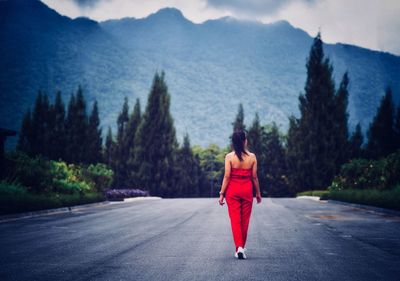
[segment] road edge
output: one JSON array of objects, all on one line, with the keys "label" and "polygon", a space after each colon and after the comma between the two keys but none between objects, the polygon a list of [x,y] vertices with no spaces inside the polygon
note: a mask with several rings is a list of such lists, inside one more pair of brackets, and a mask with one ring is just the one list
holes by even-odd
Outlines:
[{"label": "road edge", "polygon": [[94,207],[118,203],[123,203],[137,201],[152,199],[161,199],[161,197],[145,196],[147,197],[140,197],[126,198],[122,201],[111,201],[107,200],[99,202],[90,203],[70,206],[57,208],[53,208],[34,211],[19,213],[10,214],[4,215],[0,215],[0,223],[5,222],[21,219],[36,217],[59,213],[65,213],[75,211],[73,210],[86,209],[92,207]]},{"label": "road edge", "polygon": [[336,204],[351,206],[357,208],[361,208],[371,212],[387,214],[388,215],[400,216],[400,211],[390,209],[386,208],[378,207],[370,205],[355,203],[348,202],[344,201],[329,199],[325,200],[321,200],[320,197],[316,196],[299,196],[295,198],[304,199],[310,199],[315,201],[326,202]]}]

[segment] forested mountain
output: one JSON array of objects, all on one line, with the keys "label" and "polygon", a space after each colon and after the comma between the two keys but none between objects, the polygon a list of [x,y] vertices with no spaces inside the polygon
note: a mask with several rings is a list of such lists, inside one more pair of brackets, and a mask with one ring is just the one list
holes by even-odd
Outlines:
[{"label": "forested mountain", "polygon": [[[163,9],[143,19],[128,18],[98,22],[85,18],[70,19],[57,13],[38,0],[0,1],[0,70],[0,126],[19,130],[24,111],[32,105],[38,90],[42,88],[53,100],[57,89],[61,90],[65,102],[80,83],[89,101],[98,100],[101,123],[104,129],[110,124],[115,130],[117,116],[126,95],[132,108],[137,96],[144,106],[155,71],[164,69],[171,98],[171,110],[180,143],[186,131],[190,136],[192,144],[206,145],[210,143],[226,145],[238,104],[243,103],[246,124],[250,124],[257,111],[263,124],[275,120],[285,131],[288,126],[288,116],[293,113],[298,116],[298,94],[304,90],[306,75],[306,59],[313,39],[308,34],[284,21],[268,24],[238,20],[228,17],[196,24],[186,19],[179,10],[171,8]],[[359,120],[364,132],[373,116],[387,85],[392,87],[395,102],[400,102],[400,57],[345,44],[324,44],[324,50],[333,63],[336,88],[345,70],[349,72],[349,120],[351,130]]]}]

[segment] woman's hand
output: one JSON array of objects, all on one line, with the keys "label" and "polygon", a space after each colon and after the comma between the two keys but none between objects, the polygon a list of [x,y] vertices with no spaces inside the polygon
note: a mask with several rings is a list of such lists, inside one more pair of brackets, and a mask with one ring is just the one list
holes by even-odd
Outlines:
[{"label": "woman's hand", "polygon": [[256,194],[257,204],[261,203],[262,199],[261,194],[257,193],[259,194]]},{"label": "woman's hand", "polygon": [[221,194],[219,198],[219,203],[221,206],[225,204],[224,199],[224,195]]}]

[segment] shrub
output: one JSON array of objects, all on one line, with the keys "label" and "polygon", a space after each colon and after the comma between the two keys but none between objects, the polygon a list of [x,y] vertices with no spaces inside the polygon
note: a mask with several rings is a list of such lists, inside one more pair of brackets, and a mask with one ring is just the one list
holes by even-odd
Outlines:
[{"label": "shrub", "polygon": [[113,176],[114,174],[112,170],[108,168],[105,164],[99,163],[95,165],[91,164],[85,170],[85,177],[92,182],[93,182],[95,187],[97,191],[101,192],[110,187],[113,181]]},{"label": "shrub", "polygon": [[90,182],[85,182],[82,170],[80,166],[72,164],[67,164],[61,161],[51,161],[51,173],[53,177],[52,183],[53,189],[56,192],[69,194],[80,193],[88,192],[93,189],[94,184]]},{"label": "shrub", "polygon": [[147,191],[142,190],[138,189],[109,189],[104,191],[107,198],[108,199],[120,199],[132,197],[145,196],[149,196],[149,192]]},{"label": "shrub", "polygon": [[0,196],[17,195],[22,195],[27,193],[27,191],[26,187],[24,187],[18,184],[15,184],[9,183],[5,181],[1,181],[0,184]]},{"label": "shrub", "polygon": [[386,190],[391,188],[400,182],[400,149],[398,151],[378,160],[356,159],[351,160],[349,163],[342,165],[340,174],[334,178],[329,190],[333,191],[347,189],[371,189]]},{"label": "shrub", "polygon": [[26,154],[19,151],[15,151],[10,153],[6,154],[7,160],[7,164],[6,177],[9,182],[15,182],[27,187],[28,191],[37,193],[44,192],[49,192],[51,188],[52,176],[50,170],[50,162],[44,158],[40,156],[30,157]]}]

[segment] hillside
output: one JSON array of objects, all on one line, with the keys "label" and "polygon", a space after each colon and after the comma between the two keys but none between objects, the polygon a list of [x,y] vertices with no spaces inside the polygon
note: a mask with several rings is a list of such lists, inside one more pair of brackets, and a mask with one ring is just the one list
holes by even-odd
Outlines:
[{"label": "hillside", "polygon": [[[0,108],[0,126],[18,129],[25,109],[32,105],[38,89],[44,89],[53,100],[57,88],[62,91],[65,103],[78,84],[82,84],[90,106],[94,98],[98,100],[103,129],[110,125],[115,129],[116,118],[121,108],[124,96],[128,96],[132,108],[135,98],[139,97],[144,107],[155,70],[164,70],[171,95],[171,109],[180,142],[185,131],[189,133],[192,144],[206,145],[210,143],[226,145],[239,102],[244,103],[245,123],[250,124],[257,110],[263,123],[275,121],[286,131],[290,113],[298,116],[298,95],[303,89],[306,76],[305,65],[312,39],[308,34],[284,21],[268,24],[238,20],[228,17],[195,24],[186,19],[179,10],[171,8],[163,9],[143,19],[128,18],[98,22],[85,18],[72,19],[62,16],[38,0],[0,1],[0,29],[0,37],[6,39],[0,46],[1,57],[0,90],[2,101]],[[345,44],[325,44],[326,53],[333,63],[335,78],[338,84],[344,71],[349,70],[350,84],[349,110],[351,128],[360,120],[365,130],[373,115],[386,86],[391,84],[396,101],[400,102],[400,57]],[[14,144],[8,141],[10,147]]]}]

